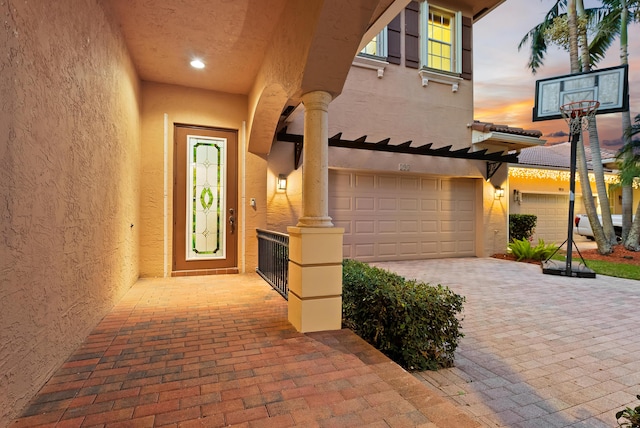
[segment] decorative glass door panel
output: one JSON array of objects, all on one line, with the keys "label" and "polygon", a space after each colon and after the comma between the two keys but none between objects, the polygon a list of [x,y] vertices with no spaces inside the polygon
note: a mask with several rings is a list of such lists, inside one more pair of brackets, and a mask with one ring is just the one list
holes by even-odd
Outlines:
[{"label": "decorative glass door panel", "polygon": [[187,225],[186,238],[187,260],[209,260],[225,258],[225,231],[226,217],[225,194],[226,158],[226,139],[189,135],[187,139],[188,162],[187,175]]},{"label": "decorative glass door panel", "polygon": [[197,274],[216,273],[218,269],[225,269],[221,273],[237,272],[237,165],[238,161],[237,144],[237,131],[233,130],[176,124],[174,128],[173,243],[173,256],[172,271],[182,274]]}]

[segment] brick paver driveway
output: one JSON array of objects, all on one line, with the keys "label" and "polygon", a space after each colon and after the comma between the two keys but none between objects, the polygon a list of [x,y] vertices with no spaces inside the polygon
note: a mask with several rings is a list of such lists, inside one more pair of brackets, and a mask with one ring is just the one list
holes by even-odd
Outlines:
[{"label": "brick paver driveway", "polygon": [[486,258],[469,258],[377,263],[381,267],[394,271],[408,278],[415,278],[434,284],[441,283],[466,297],[463,327],[465,335],[458,349],[455,368],[436,372],[423,372],[415,376],[439,389],[443,395],[462,405],[481,422],[489,426],[526,427],[616,427],[615,412],[630,404],[637,405],[636,394],[640,394],[640,282],[598,275],[595,279],[569,278],[542,274],[540,266]]}]

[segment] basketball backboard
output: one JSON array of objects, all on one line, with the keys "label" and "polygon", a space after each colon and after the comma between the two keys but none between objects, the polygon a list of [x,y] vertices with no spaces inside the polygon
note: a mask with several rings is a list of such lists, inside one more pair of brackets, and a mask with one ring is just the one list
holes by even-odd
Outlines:
[{"label": "basketball backboard", "polygon": [[533,121],[541,121],[562,118],[560,107],[571,102],[592,100],[600,103],[596,114],[611,113],[625,111],[629,109],[628,88],[628,65],[620,66],[583,73],[566,75],[543,79],[536,81],[535,101],[533,111]]}]

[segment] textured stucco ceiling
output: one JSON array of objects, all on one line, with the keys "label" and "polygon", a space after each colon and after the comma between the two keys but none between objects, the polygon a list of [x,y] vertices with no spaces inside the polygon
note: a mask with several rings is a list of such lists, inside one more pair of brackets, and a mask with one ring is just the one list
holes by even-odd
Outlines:
[{"label": "textured stucco ceiling", "polygon": [[[287,4],[287,0],[110,0],[135,65],[142,80],[242,94],[248,93],[261,64],[269,42],[278,22],[278,18]],[[202,70],[194,69],[188,64],[193,57],[200,57],[208,65]]]}]

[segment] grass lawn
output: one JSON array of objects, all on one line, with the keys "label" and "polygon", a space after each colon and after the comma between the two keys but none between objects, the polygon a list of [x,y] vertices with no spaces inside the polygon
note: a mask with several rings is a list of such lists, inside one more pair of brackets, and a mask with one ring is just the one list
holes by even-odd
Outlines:
[{"label": "grass lawn", "polygon": [[[597,274],[630,279],[640,280],[640,266],[632,264],[619,263],[599,260],[592,260],[586,259],[585,264]],[[558,260],[565,260],[564,256],[560,255],[557,255],[552,258]],[[582,261],[574,255],[573,258],[572,263],[577,263]]]}]

